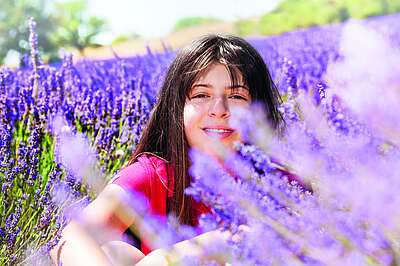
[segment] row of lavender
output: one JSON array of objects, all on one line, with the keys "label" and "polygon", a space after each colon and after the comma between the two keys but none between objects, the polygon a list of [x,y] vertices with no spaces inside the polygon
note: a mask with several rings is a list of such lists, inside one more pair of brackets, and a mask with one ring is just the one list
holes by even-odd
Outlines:
[{"label": "row of lavender", "polygon": [[[399,200],[394,191],[398,183],[390,170],[395,169],[398,157],[394,156],[384,160],[373,152],[376,147],[395,154],[397,127],[390,127],[390,132],[356,121],[354,117],[364,118],[362,114],[348,111],[341,98],[333,96],[333,92],[340,95],[340,90],[326,86],[331,82],[350,89],[350,85],[342,80],[335,83],[338,71],[329,70],[330,65],[344,69],[345,51],[339,47],[343,24],[294,32],[279,36],[250,41],[261,53],[269,66],[285,100],[282,110],[288,124],[286,139],[282,145],[273,145],[283,141],[260,141],[259,135],[268,136],[268,130],[248,137],[256,144],[290,167],[301,176],[321,178],[307,181],[325,199],[324,204],[314,197],[278,182],[274,183],[265,173],[273,173],[268,160],[257,149],[242,147],[241,153],[260,169],[254,172],[255,178],[244,178],[240,189],[229,183],[210,186],[205,183],[195,184],[191,192],[209,203],[215,200],[209,190],[222,187],[231,192],[258,191],[258,195],[241,193],[243,202],[234,202],[229,196],[225,205],[231,208],[217,208],[211,221],[225,220],[224,224],[233,232],[241,224],[252,224],[257,233],[245,235],[250,241],[235,243],[241,257],[232,256],[243,264],[255,264],[307,262],[315,264],[327,257],[333,260],[350,249],[348,258],[374,263],[392,263],[398,252],[391,241],[400,235],[392,226],[388,232],[381,222],[376,223],[362,211],[352,212],[349,189],[354,190],[350,185],[366,189],[357,200],[370,205],[369,193],[375,197],[374,215],[383,207],[390,207]],[[32,31],[31,41],[32,53],[27,63],[28,68],[13,71],[3,67],[0,71],[0,183],[1,187],[0,224],[0,265],[20,262],[39,247],[46,250],[56,242],[60,230],[72,212],[71,204],[86,202],[93,188],[85,186],[85,178],[61,163],[58,142],[59,134],[65,132],[84,135],[95,150],[101,175],[107,179],[123,165],[136,145],[143,127],[147,119],[166,70],[174,55],[172,51],[161,53],[150,52],[145,56],[123,59],[117,58],[105,61],[82,61],[73,66],[71,56],[65,55],[62,66],[56,68],[41,65],[36,53],[36,39]],[[356,159],[361,153],[374,159],[375,179],[385,172],[379,194],[370,192],[362,179],[347,179],[343,169],[356,178],[370,168],[354,168],[348,166],[361,165]],[[386,35],[390,44],[398,47],[400,43],[400,16],[396,15],[363,22]],[[279,208],[276,201],[272,203],[270,195],[285,201],[283,206],[293,206],[292,213],[273,212]],[[258,202],[259,213],[256,217],[243,208],[244,202]],[[396,56],[393,50],[393,58],[381,59],[387,64],[385,71],[396,72],[391,63]],[[396,84],[400,74],[396,73],[382,78]],[[269,247],[255,244],[260,243],[260,237],[271,239]],[[322,217],[331,218],[328,223],[333,228],[323,228]],[[59,116],[65,121],[63,127],[56,127]],[[322,129],[315,121],[326,121],[327,127]],[[79,147],[70,146],[71,153],[79,153]],[[335,179],[348,181],[341,186],[335,183]],[[307,91],[312,100],[307,101],[302,91]],[[328,256],[326,246],[337,253]],[[294,235],[295,231],[304,233],[302,239]],[[60,191],[66,192],[61,200],[58,195]],[[383,112],[380,116],[384,122],[387,113]],[[330,129],[335,137],[326,137]],[[314,236],[325,229],[324,236]],[[372,161],[363,158],[368,167]],[[368,68],[375,69],[375,61]],[[307,241],[314,241],[318,249]],[[390,92],[379,97],[392,96]],[[263,180],[262,184],[250,180]],[[393,201],[388,206],[387,197]],[[256,225],[255,220],[265,221]],[[242,121],[258,121],[253,118]],[[197,171],[199,176],[206,171]],[[289,195],[281,192],[290,190]],[[341,159],[340,153],[347,154]],[[325,198],[339,200],[334,202]]]}]

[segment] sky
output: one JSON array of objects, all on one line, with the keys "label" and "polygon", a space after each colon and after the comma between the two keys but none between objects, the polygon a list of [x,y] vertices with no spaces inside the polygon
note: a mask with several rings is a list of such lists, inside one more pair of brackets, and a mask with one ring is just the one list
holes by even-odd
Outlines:
[{"label": "sky", "polygon": [[244,18],[262,14],[271,10],[276,6],[279,0],[88,0],[89,14],[98,16],[106,19],[109,26],[109,31],[99,37],[98,41],[104,43],[112,41],[117,36],[135,33],[148,38],[165,36],[173,27],[178,20],[185,17],[196,16],[211,16],[223,20],[232,21],[240,18]]}]

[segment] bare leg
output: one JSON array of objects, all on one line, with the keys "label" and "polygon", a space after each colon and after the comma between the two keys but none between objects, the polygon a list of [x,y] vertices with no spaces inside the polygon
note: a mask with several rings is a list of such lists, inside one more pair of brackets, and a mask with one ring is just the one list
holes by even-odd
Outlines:
[{"label": "bare leg", "polygon": [[138,249],[137,248],[122,241],[110,241],[101,246],[102,249],[105,253],[113,265],[122,265],[126,266],[130,265],[134,265],[143,258],[144,258],[144,254]]}]

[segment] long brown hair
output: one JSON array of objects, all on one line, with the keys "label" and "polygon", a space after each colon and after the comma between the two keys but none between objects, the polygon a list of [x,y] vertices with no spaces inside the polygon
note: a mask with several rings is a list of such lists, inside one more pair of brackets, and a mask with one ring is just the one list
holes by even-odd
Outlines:
[{"label": "long brown hair", "polygon": [[191,203],[190,198],[184,194],[184,190],[190,185],[191,179],[189,172],[188,145],[184,131],[183,113],[186,99],[193,84],[210,64],[214,62],[219,62],[225,65],[230,74],[233,86],[237,84],[238,74],[242,74],[243,80],[250,90],[252,99],[263,104],[272,127],[277,128],[283,119],[277,109],[280,99],[278,91],[262,58],[256,50],[244,39],[235,36],[213,35],[215,34],[202,37],[181,50],[173,61],[168,70],[157,101],[140,141],[129,163],[133,163],[138,155],[143,152],[161,153],[161,156],[173,164],[174,172],[174,186],[173,197],[170,203],[170,209],[177,217],[181,224],[192,224]]}]

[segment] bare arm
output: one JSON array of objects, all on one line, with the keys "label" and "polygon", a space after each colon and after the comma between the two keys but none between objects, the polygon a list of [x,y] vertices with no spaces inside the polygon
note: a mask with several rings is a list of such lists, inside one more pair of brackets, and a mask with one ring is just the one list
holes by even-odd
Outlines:
[{"label": "bare arm", "polygon": [[[209,246],[217,241],[226,241],[231,234],[228,232],[223,232],[215,230],[200,235],[191,239],[180,242],[174,245],[170,250],[164,249],[158,249],[153,251],[147,255],[135,265],[138,266],[157,265],[161,266],[166,265],[173,265],[178,263],[186,256],[194,256],[200,258],[204,258],[209,254],[203,254],[203,247]],[[219,250],[219,252],[224,252],[223,250]]]},{"label": "bare arm", "polygon": [[63,265],[112,265],[101,248],[101,245],[109,241],[115,240],[119,240],[128,226],[134,222],[134,217],[127,215],[128,212],[124,212],[124,205],[121,200],[125,193],[123,189],[117,185],[112,184],[106,186],[96,199],[86,207],[78,218],[70,222],[64,229],[62,233],[62,237],[57,246],[54,247],[50,254],[55,263],[62,262]]},{"label": "bare arm", "polygon": [[106,255],[102,250],[99,245],[82,227],[78,222],[72,221],[66,227],[63,231],[63,235],[58,245],[52,250],[50,254],[54,262],[57,266],[61,261],[63,265],[102,265],[111,265]]}]

